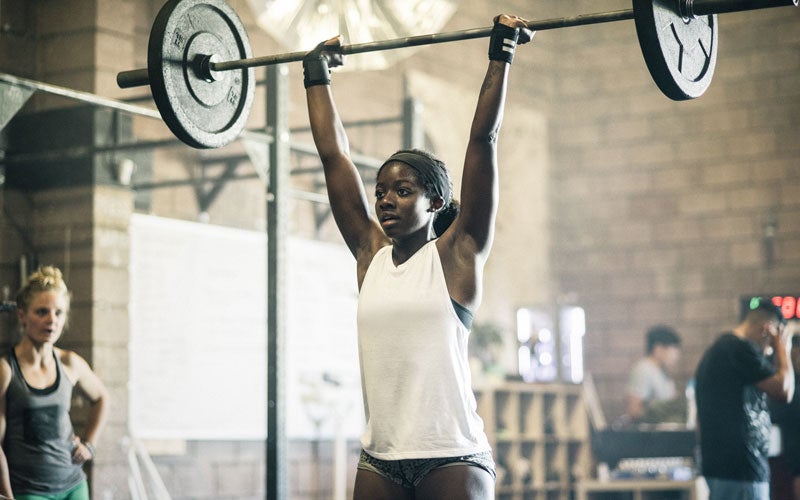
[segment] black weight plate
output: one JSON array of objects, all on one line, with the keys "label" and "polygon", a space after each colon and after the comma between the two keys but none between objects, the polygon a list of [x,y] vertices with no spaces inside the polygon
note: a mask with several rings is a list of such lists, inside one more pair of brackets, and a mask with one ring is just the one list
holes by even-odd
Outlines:
[{"label": "black weight plate", "polygon": [[154,22],[148,45],[148,74],[154,100],[166,124],[179,139],[194,148],[218,148],[235,140],[247,122],[253,102],[255,77],[253,68],[214,72],[214,79],[205,79],[197,74],[195,58],[214,55],[214,61],[228,61],[252,57],[249,41],[241,21],[233,9],[222,0],[170,0],[162,7]]},{"label": "black weight plate", "polygon": [[717,14],[685,19],[677,12],[678,1],[672,0],[633,0],[633,6],[636,29],[644,59],[655,82],[665,95],[674,100],[684,100],[696,98],[703,94],[710,84],[716,63],[718,44]]}]

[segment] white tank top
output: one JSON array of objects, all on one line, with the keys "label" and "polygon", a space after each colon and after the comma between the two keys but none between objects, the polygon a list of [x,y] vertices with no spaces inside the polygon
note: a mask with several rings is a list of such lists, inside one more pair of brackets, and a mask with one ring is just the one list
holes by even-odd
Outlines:
[{"label": "white tank top", "polygon": [[391,460],[461,456],[490,450],[481,419],[476,412],[476,401],[472,391],[467,348],[469,331],[458,318],[448,292],[436,244],[434,240],[425,245],[408,260],[399,266],[393,265],[391,245],[381,248],[370,263],[360,290],[358,309],[358,336],[366,426],[361,441],[364,450],[378,459]]}]

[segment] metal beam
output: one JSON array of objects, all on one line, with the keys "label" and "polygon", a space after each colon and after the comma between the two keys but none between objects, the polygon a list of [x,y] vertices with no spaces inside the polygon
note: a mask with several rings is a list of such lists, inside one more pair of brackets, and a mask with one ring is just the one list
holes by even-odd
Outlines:
[{"label": "metal beam", "polygon": [[12,119],[34,92],[34,90],[25,88],[6,82],[0,82],[0,132],[4,129],[8,122]]},{"label": "metal beam", "polygon": [[41,91],[88,103],[97,106],[120,110],[132,114],[161,120],[161,116],[157,110],[141,106],[134,105],[113,99],[101,97],[92,93],[79,91],[63,87],[17,77],[6,73],[0,73],[0,81],[37,91]]},{"label": "metal beam", "polygon": [[266,500],[286,500],[288,496],[288,440],[286,434],[285,378],[286,374],[285,311],[285,256],[288,231],[288,211],[286,195],[290,153],[287,103],[289,102],[288,85],[288,68],[284,65],[270,66],[266,71],[268,82],[266,100],[267,127],[272,131],[273,140],[269,148],[269,178],[267,198],[267,396],[266,483]]},{"label": "metal beam", "polygon": [[[384,161],[368,156],[355,153],[351,153],[350,157],[353,162],[359,167],[376,170],[380,168]],[[291,145],[292,152],[318,157],[319,155],[314,145],[310,144],[302,144],[296,143]]]}]

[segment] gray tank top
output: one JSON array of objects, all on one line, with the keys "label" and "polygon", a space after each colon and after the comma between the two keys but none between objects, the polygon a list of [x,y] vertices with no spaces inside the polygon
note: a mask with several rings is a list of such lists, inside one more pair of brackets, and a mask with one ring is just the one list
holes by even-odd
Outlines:
[{"label": "gray tank top", "polygon": [[81,466],[72,463],[73,441],[74,432],[69,415],[73,385],[65,374],[60,361],[54,353],[57,370],[56,382],[48,388],[38,389],[29,386],[23,376],[13,349],[8,356],[12,374],[6,398],[7,408],[6,412],[7,426],[3,447],[8,463],[12,488],[15,494],[54,494],[70,489],[86,478]]}]

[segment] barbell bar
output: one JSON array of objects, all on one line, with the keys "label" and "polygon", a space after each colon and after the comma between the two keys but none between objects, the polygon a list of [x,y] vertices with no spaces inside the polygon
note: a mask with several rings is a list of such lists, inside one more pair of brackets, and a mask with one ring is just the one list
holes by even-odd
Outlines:
[{"label": "barbell bar", "polygon": [[[299,61],[306,55],[306,51],[253,57],[245,30],[235,11],[223,0],[169,0],[159,11],[150,34],[147,68],[119,72],[116,83],[122,88],[150,85],[154,100],[164,120],[177,137],[191,146],[199,148],[220,147],[234,140],[243,129],[251,108],[255,82],[252,68]],[[716,62],[717,46],[717,14],[786,6],[797,6],[800,0],[634,0],[632,9],[530,21],[527,28],[538,31],[634,19],[645,62],[655,82],[665,95],[674,100],[693,99],[703,94],[710,84]],[[492,28],[486,27],[341,46],[342,54],[347,55],[479,38],[490,36]]]},{"label": "barbell bar", "polygon": [[[341,46],[341,54],[347,55],[386,50],[488,37],[491,35],[492,27],[484,27],[440,33],[427,34],[387,40],[362,43]],[[223,71],[280,64],[301,61],[309,51],[294,52],[229,61],[214,62],[206,60],[197,63],[207,65],[207,69],[199,67],[195,70],[203,74]],[[617,11],[535,21],[528,23],[529,28],[537,31],[634,19],[633,9]],[[147,68],[120,72],[117,77],[118,85],[122,88],[130,88],[149,84]]]}]

